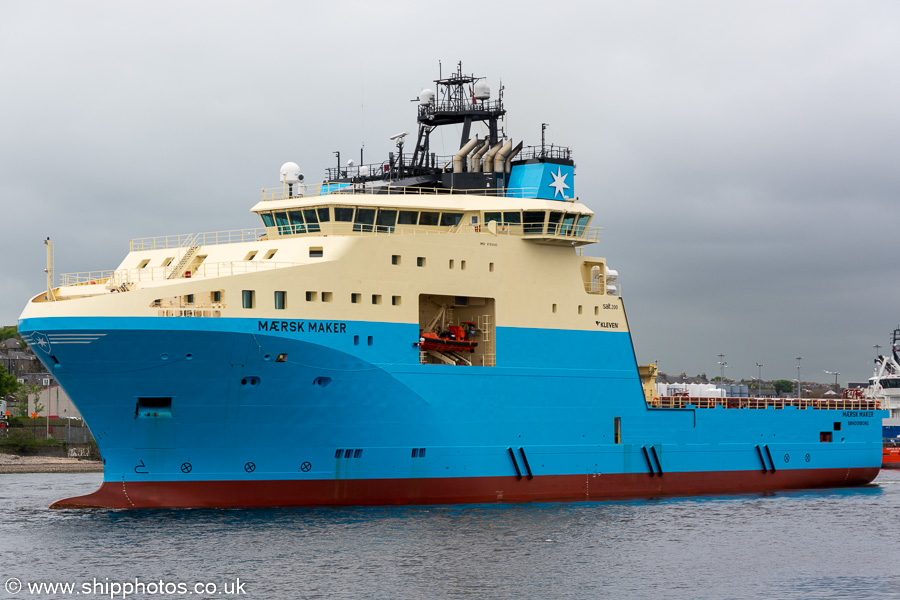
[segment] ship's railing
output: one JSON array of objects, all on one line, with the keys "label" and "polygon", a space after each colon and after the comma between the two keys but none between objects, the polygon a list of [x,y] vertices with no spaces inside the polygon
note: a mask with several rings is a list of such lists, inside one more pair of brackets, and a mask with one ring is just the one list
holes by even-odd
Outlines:
[{"label": "ship's railing", "polygon": [[103,270],[99,271],[92,271],[60,274],[60,285],[65,286],[84,285],[101,284],[106,283],[109,278],[113,273],[113,270]]},{"label": "ship's railing", "polygon": [[754,398],[714,397],[665,396],[653,398],[649,403],[652,408],[687,408],[764,409],[770,408],[777,409],[783,409],[793,407],[800,409],[859,410],[871,411],[879,409],[877,399],[833,399],[797,398]]},{"label": "ship's railing", "polygon": [[181,248],[186,246],[215,245],[256,241],[267,232],[264,228],[252,228],[224,231],[192,233],[133,239],[130,243],[130,252],[175,248]]},{"label": "ship's railing", "polygon": [[467,189],[420,187],[364,184],[345,182],[327,182],[315,184],[294,184],[291,191],[287,186],[275,188],[266,188],[262,190],[262,201],[273,201],[340,194],[405,195],[451,195],[528,198],[534,197],[538,192],[538,187],[504,188],[489,188]]},{"label": "ship's railing", "polygon": [[[230,261],[214,263],[204,263],[193,269],[185,272],[182,278],[187,279],[210,278],[237,275],[288,267],[297,266],[304,263],[263,261]],[[123,269],[112,272],[108,279],[109,285],[116,286],[137,282],[162,281],[167,279],[172,272],[173,267],[154,267]]]}]

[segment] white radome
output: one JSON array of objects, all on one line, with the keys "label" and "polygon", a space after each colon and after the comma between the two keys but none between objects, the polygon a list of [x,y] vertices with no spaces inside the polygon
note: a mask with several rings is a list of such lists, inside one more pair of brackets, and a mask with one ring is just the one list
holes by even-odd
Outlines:
[{"label": "white radome", "polygon": [[300,170],[299,164],[292,162],[286,162],[281,167],[280,171],[281,181],[287,183],[298,183],[303,180],[304,177]]}]

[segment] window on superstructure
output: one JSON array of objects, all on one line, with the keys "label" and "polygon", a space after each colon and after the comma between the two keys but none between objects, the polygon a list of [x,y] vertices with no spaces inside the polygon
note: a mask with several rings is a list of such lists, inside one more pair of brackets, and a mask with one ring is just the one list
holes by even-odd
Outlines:
[{"label": "window on superstructure", "polygon": [[494,272],[494,264],[495,263],[491,262],[489,264],[489,272]]},{"label": "window on superstructure", "polygon": [[526,234],[538,234],[542,233],[543,229],[545,213],[544,211],[524,211],[523,216],[523,232]]},{"label": "window on superstructure", "polygon": [[274,291],[274,305],[276,310],[282,310],[286,308],[286,291]]},{"label": "window on superstructure", "polygon": [[575,231],[575,221],[578,215],[573,213],[567,213],[563,221],[562,234],[569,236],[573,235]]},{"label": "window on superstructure", "polygon": [[144,268],[149,264],[150,260],[151,259],[147,259],[143,260],[139,263],[137,268],[139,269],[143,269]]},{"label": "window on superstructure", "polygon": [[564,213],[560,212],[551,211],[548,215],[547,233],[553,235],[561,235],[561,224]]},{"label": "window on superstructure", "polygon": [[323,247],[309,247],[309,257],[316,258],[323,257],[324,251]]},{"label": "window on superstructure", "polygon": [[421,226],[437,226],[440,221],[440,213],[436,212],[426,212],[424,211],[420,213],[419,222],[418,224]]},{"label": "window on superstructure", "polygon": [[614,417],[614,444],[621,444],[621,417]]},{"label": "window on superstructure", "polygon": [[286,235],[291,233],[291,228],[288,217],[286,212],[275,212],[275,219],[278,230],[279,235]]},{"label": "window on superstructure", "polygon": [[242,290],[242,305],[244,309],[250,309],[254,308],[255,302],[255,290]]},{"label": "window on superstructure", "polygon": [[503,223],[511,225],[517,225],[521,224],[521,213],[517,211],[513,212],[507,212],[509,211],[503,213]]},{"label": "window on superstructure", "polygon": [[440,225],[443,226],[457,226],[462,219],[463,213],[445,212],[441,214]]},{"label": "window on superstructure", "polygon": [[188,304],[193,304],[194,302],[194,294],[187,294],[189,295],[185,295],[185,303]]},{"label": "window on superstructure", "polygon": [[392,305],[395,306],[400,306],[402,301],[400,296],[392,296]]},{"label": "window on superstructure", "polygon": [[392,260],[391,258],[392,265],[400,265],[401,263],[401,256],[399,255],[392,255]]},{"label": "window on superstructure", "polygon": [[417,257],[417,267],[425,267],[426,265],[426,257]]},{"label": "window on superstructure", "polygon": [[327,291],[323,291],[322,294],[322,301],[325,302],[332,302],[333,300],[333,292]]},{"label": "window on superstructure", "polygon": [[395,228],[397,217],[397,210],[389,209],[379,209],[377,214],[376,225],[376,231],[381,232],[392,233]]},{"label": "window on superstructure", "polygon": [[257,251],[251,251],[245,256],[244,261],[252,261],[255,257],[257,255]]},{"label": "window on superstructure", "polygon": [[330,212],[328,207],[320,207],[316,209],[318,217],[319,222],[321,223],[330,222]]},{"label": "window on superstructure", "polygon": [[361,299],[361,294],[359,293],[351,293],[351,303],[357,304],[360,303]]},{"label": "window on superstructure", "polygon": [[314,291],[306,291],[306,301],[308,302],[312,302],[317,301],[318,292]]},{"label": "window on superstructure", "polygon": [[398,218],[397,225],[417,225],[418,217],[418,211],[407,211],[401,210],[398,214]]},{"label": "window on superstructure", "polygon": [[591,218],[591,215],[581,215],[578,217],[577,224],[575,230],[575,236],[581,236],[588,224]]},{"label": "window on superstructure", "polygon": [[578,304],[577,311],[579,315],[583,314],[583,306]]},{"label": "window on superstructure", "polygon": [[216,303],[220,303],[222,300],[222,291],[215,291],[211,292],[210,297],[211,302]]},{"label": "window on superstructure", "polygon": [[555,304],[552,304],[552,313],[557,313],[557,304],[553,303]]},{"label": "window on superstructure", "polygon": [[465,270],[466,268],[466,262],[465,260],[461,260],[460,263],[460,268],[461,270]]},{"label": "window on superstructure", "polygon": [[356,215],[353,222],[353,231],[370,232],[374,230],[375,216],[376,210],[373,208],[360,208],[356,210]]},{"label": "window on superstructure", "polygon": [[354,217],[354,207],[335,207],[334,209],[335,221],[342,222],[352,222]]},{"label": "window on superstructure", "polygon": [[484,219],[485,223],[492,221],[499,223],[502,221],[502,214],[499,212],[484,212]]},{"label": "window on superstructure", "polygon": [[163,267],[167,267],[171,265],[174,260],[174,257],[168,257],[164,258],[160,266]]},{"label": "window on superstructure", "polygon": [[372,304],[374,305],[378,305],[382,304],[382,296],[379,294],[373,294],[372,297]]},{"label": "window on superstructure", "polygon": [[276,249],[268,251],[264,257],[267,260],[273,258],[277,251],[277,249]]},{"label": "window on superstructure", "polygon": [[272,213],[261,213],[260,216],[261,217],[265,227],[274,227],[274,219]]},{"label": "window on superstructure", "polygon": [[289,211],[288,214],[290,220],[293,233],[306,233],[306,227],[302,211],[298,210],[293,211]]},{"label": "window on superstructure", "polygon": [[454,261],[455,260],[451,259],[449,261],[449,269],[454,269]]},{"label": "window on superstructure", "polygon": [[313,233],[320,231],[319,221],[316,209],[312,208],[302,209],[305,218],[308,232]]},{"label": "window on superstructure", "polygon": [[599,315],[599,306],[594,306],[594,315],[597,316]]}]

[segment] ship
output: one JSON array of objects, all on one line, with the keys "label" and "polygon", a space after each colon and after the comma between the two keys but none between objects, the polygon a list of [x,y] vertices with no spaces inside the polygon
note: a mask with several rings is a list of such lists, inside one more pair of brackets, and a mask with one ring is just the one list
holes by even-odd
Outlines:
[{"label": "ship", "polygon": [[865,397],[874,399],[880,403],[880,407],[889,412],[882,422],[883,450],[883,459],[882,468],[900,469],[900,325],[892,331],[890,347],[890,353],[886,355],[879,355],[875,360],[875,366],[873,375],[868,381],[868,386],[864,392]]},{"label": "ship", "polygon": [[[508,135],[503,85],[494,96],[486,79],[463,73],[461,64],[417,96],[417,139],[410,153],[406,131],[392,136],[386,161],[369,163],[350,161],[328,169],[322,183],[308,183],[297,163],[287,162],[251,209],[259,228],[134,239],[121,263],[113,270],[54,275],[52,242],[47,240],[47,287],[28,301],[19,320],[19,332],[73,400],[90,427],[104,460],[103,482],[95,492],[54,502],[52,508],[255,507],[440,504],[582,500],[763,491],[869,484],[881,465],[881,411],[872,399],[839,399],[822,405],[799,400],[654,398],[644,392],[618,271],[587,251],[601,240],[598,215],[577,197],[573,150],[544,142],[527,146]],[[450,154],[438,155],[436,131],[453,137]]]}]

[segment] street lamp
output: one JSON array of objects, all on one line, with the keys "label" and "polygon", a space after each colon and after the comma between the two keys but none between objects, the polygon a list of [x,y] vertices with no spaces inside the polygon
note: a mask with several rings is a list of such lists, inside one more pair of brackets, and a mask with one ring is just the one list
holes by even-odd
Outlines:
[{"label": "street lamp", "polygon": [[838,376],[841,374],[838,372],[834,372],[826,370],[822,371],[827,374],[834,375],[835,377],[835,386],[837,389],[838,383]]},{"label": "street lamp", "polygon": [[757,363],[759,362],[755,363],[758,368],[758,397],[761,397],[761,381],[762,383],[761,374],[761,369],[764,364],[762,363]]},{"label": "street lamp", "polygon": [[797,398],[800,399],[801,397],[801,366],[800,362],[804,357],[799,356],[795,358],[798,362],[797,367],[798,376],[797,377],[798,386],[797,384]]},{"label": "street lamp", "polygon": [[724,360],[725,356],[724,354],[720,354],[716,356],[718,356],[720,360],[716,363],[721,366],[721,382],[724,386],[725,380],[724,374],[725,372],[725,368],[727,368],[727,362]]}]

